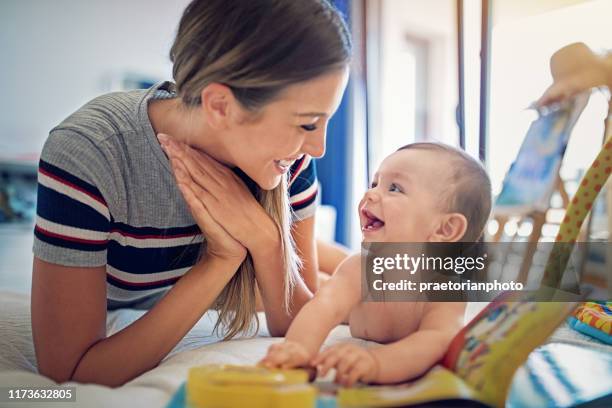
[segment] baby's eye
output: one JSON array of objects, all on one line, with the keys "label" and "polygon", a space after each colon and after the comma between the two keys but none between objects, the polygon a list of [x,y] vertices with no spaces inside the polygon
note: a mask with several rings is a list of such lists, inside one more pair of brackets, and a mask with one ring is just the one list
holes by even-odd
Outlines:
[{"label": "baby's eye", "polygon": [[309,124],[307,125],[301,125],[300,127],[304,130],[310,132],[311,132],[317,129],[317,128],[316,124]]},{"label": "baby's eye", "polygon": [[370,188],[375,188],[377,185],[377,183],[373,181],[370,185]]},{"label": "baby's eye", "polygon": [[401,187],[394,183],[391,183],[389,187],[389,191],[396,192],[403,192],[403,189],[402,191]]}]

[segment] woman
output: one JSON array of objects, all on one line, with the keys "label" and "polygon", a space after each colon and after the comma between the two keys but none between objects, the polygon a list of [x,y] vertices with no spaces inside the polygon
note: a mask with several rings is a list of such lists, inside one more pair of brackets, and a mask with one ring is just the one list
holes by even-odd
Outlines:
[{"label": "woman", "polygon": [[[327,122],[338,107],[347,82],[351,46],[348,31],[337,11],[325,0],[263,0],[255,2],[219,0],[194,0],[184,11],[171,52],[174,83],[161,83],[148,90],[109,94],[92,100],[51,131],[40,160],[38,216],[35,232],[32,301],[32,326],[39,371],[58,382],[70,380],[117,386],[156,366],[209,308],[217,308],[228,339],[249,326],[254,315],[256,282],[260,290],[270,334],[283,335],[293,317],[316,288],[316,254],[313,231],[316,178],[311,158],[323,155]],[[134,307],[150,309],[137,322],[107,338],[105,322],[107,308]],[[300,256],[304,267],[299,275]]]}]

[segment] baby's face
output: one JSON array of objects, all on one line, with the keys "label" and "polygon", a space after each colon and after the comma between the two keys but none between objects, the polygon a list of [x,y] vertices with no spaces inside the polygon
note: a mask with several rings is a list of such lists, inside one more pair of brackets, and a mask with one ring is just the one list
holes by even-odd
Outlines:
[{"label": "baby's face", "polygon": [[407,149],[393,153],[383,161],[373,179],[370,189],[366,192],[359,205],[359,214],[364,242],[429,242],[443,214],[440,210],[444,184],[448,178],[447,157],[439,152],[419,149]]}]

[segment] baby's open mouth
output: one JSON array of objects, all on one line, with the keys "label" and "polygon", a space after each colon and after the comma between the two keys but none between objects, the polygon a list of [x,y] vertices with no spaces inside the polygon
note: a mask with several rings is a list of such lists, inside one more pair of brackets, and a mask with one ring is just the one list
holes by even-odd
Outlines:
[{"label": "baby's open mouth", "polygon": [[385,225],[384,221],[383,221],[377,217],[367,209],[363,207],[362,213],[366,218],[365,224],[362,228],[362,231],[372,231],[377,230],[381,228]]}]

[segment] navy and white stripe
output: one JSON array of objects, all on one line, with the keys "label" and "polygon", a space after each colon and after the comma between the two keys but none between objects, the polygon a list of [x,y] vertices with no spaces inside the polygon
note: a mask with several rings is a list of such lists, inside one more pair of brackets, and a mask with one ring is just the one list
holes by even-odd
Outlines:
[{"label": "navy and white stripe", "polygon": [[105,251],[107,246],[110,223],[110,215],[106,202],[96,187],[69,173],[42,160],[39,164],[38,180],[37,217],[35,229],[35,236],[42,241],[55,246],[82,251]]},{"label": "navy and white stripe", "polygon": [[289,201],[291,205],[293,212],[298,215],[302,219],[312,215],[316,204],[316,199],[318,192],[318,185],[316,175],[316,169],[314,160],[309,155],[305,155],[299,160],[295,162],[290,171],[289,191],[290,197]]}]

